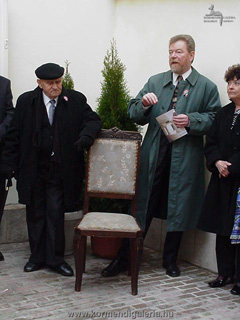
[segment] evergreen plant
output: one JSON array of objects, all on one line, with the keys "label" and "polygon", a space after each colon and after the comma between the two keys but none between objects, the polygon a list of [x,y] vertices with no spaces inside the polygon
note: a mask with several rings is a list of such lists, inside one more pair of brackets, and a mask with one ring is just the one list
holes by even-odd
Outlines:
[{"label": "evergreen plant", "polygon": [[67,59],[65,62],[66,69],[65,73],[63,77],[63,84],[64,88],[69,89],[74,89],[74,83],[72,78],[69,72],[69,67],[70,63]]},{"label": "evergreen plant", "polygon": [[109,129],[113,127],[117,127],[122,130],[137,131],[138,129],[137,125],[130,119],[127,113],[128,104],[130,100],[129,90],[128,90],[126,82],[124,78],[124,72],[126,68],[119,58],[116,46],[116,41],[113,39],[111,42],[111,46],[106,55],[104,59],[104,67],[102,71],[103,80],[101,83],[101,94],[99,99],[97,100],[98,104],[97,111],[102,121],[104,129]]}]

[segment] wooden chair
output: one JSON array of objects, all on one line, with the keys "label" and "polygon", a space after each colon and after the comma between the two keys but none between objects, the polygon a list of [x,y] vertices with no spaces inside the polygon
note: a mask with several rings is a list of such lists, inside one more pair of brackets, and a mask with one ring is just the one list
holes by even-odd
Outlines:
[{"label": "wooden chair", "polygon": [[[86,236],[130,238],[130,260],[129,275],[131,275],[131,286],[133,295],[137,294],[138,275],[143,248],[143,232],[136,221],[136,209],[137,179],[139,167],[140,151],[141,135],[136,132],[128,132],[115,128],[108,130],[102,130],[88,153],[84,202],[83,217],[75,228],[74,245],[74,252],[76,272],[76,276],[75,291],[81,291],[82,275],[85,270],[86,246]],[[119,199],[127,199],[131,200],[131,215],[127,214],[100,212],[88,212],[89,198],[96,197]]]}]

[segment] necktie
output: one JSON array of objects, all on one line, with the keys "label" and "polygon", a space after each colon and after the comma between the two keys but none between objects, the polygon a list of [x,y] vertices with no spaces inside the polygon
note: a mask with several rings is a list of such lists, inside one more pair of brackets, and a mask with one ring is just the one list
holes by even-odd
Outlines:
[{"label": "necktie", "polygon": [[177,78],[178,82],[174,90],[173,96],[172,99],[172,108],[175,109],[176,107],[177,100],[178,90],[178,86],[181,80],[182,82],[183,78],[182,76],[178,76]]},{"label": "necktie", "polygon": [[49,113],[49,119],[50,125],[52,125],[54,117],[55,108],[56,108],[55,104],[55,100],[51,100],[49,101],[51,105],[50,104]]}]

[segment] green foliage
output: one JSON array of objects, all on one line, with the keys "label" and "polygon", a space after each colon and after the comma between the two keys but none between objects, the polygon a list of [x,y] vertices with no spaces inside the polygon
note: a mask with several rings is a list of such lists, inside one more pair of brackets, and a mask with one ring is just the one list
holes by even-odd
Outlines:
[{"label": "green foliage", "polygon": [[69,89],[74,89],[74,83],[72,78],[69,72],[69,68],[70,62],[69,63],[67,59],[65,62],[66,69],[65,73],[63,77],[63,84],[64,88]]},{"label": "green foliage", "polygon": [[[104,129],[109,129],[113,127],[117,127],[121,130],[134,131],[138,131],[138,127],[129,117],[127,111],[130,97],[126,82],[124,79],[124,72],[126,68],[119,58],[116,46],[116,42],[114,39],[111,43],[110,51],[109,49],[104,59],[104,68],[102,71],[103,80],[101,83],[101,93],[98,103],[97,111],[102,121]],[[98,211],[128,213],[129,202],[128,200],[114,199],[104,199],[96,198],[90,200],[90,211]]]},{"label": "green foliage", "polygon": [[116,212],[117,213],[128,213],[129,204],[130,202],[129,200],[117,199],[97,198],[91,198],[90,202],[89,203],[89,211],[109,212],[112,213]]},{"label": "green foliage", "polygon": [[98,104],[97,111],[102,121],[104,129],[109,129],[113,127],[117,127],[122,130],[137,131],[138,129],[137,125],[130,119],[127,113],[128,104],[130,100],[129,90],[124,79],[124,72],[126,68],[119,58],[116,46],[116,41],[113,39],[111,46],[106,55],[104,59],[104,68],[102,71],[103,80],[101,83],[101,94],[99,99],[97,100]]}]

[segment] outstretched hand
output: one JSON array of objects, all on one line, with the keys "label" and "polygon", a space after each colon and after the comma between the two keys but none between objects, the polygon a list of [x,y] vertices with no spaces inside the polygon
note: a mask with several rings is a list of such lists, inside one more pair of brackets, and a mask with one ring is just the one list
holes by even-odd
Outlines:
[{"label": "outstretched hand", "polygon": [[151,106],[158,103],[158,99],[156,95],[153,93],[148,93],[144,95],[142,99],[142,104],[146,107]]}]

